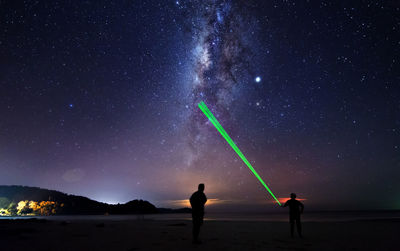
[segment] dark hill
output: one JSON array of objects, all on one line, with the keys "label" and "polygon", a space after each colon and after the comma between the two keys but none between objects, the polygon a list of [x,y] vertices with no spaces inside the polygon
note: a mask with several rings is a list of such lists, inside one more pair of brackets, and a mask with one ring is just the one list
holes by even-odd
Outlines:
[{"label": "dark hill", "polygon": [[[158,213],[158,209],[149,202],[141,200],[134,200],[123,204],[111,205],[92,200],[82,196],[71,195],[56,191],[34,187],[20,186],[0,186],[0,210],[13,214],[33,214],[46,215],[55,214],[59,215],[90,214],[135,214],[142,213],[140,214]],[[20,205],[18,210],[17,208],[20,201],[26,201],[25,206],[22,210]]]}]

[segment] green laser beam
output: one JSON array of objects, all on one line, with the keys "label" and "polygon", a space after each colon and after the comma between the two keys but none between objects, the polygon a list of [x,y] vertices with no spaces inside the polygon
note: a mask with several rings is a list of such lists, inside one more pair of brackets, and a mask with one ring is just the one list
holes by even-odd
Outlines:
[{"label": "green laser beam", "polygon": [[250,163],[237,146],[224,129],[203,101],[202,101],[197,105],[200,109],[207,117],[210,121],[232,148],[252,172],[255,176],[271,195],[276,201],[280,206],[281,204],[279,201],[272,192],[252,166]]}]

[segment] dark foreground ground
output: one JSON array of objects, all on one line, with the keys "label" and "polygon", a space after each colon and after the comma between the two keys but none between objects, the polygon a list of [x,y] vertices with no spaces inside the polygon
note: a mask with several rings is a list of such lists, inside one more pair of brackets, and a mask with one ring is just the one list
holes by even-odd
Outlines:
[{"label": "dark foreground ground", "polygon": [[191,240],[191,221],[174,221],[137,220],[121,221],[73,221],[69,222],[42,220],[0,220],[0,250],[138,250],[274,250],[400,250],[400,220],[387,220],[340,222],[328,222],[324,223],[312,222],[303,223],[304,235],[303,239],[289,237],[288,223],[278,222],[262,222],[206,221],[202,229],[201,236],[203,243],[199,245],[192,245]]}]

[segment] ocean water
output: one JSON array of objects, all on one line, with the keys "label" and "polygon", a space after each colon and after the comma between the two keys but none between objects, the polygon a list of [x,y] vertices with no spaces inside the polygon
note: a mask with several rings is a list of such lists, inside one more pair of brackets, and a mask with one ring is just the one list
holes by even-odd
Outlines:
[{"label": "ocean water", "polygon": [[[335,222],[346,221],[369,220],[400,220],[400,211],[334,211],[330,212],[305,212],[302,216],[302,222]],[[106,221],[149,220],[191,220],[191,214],[150,214],[146,215],[84,215],[62,216],[48,216],[26,217],[0,217],[0,219],[22,219],[33,218],[63,221],[87,221],[85,220]],[[205,213],[205,221],[252,221],[259,222],[257,221],[272,222],[288,222],[288,214],[287,213],[248,213],[250,214],[242,213]]]}]

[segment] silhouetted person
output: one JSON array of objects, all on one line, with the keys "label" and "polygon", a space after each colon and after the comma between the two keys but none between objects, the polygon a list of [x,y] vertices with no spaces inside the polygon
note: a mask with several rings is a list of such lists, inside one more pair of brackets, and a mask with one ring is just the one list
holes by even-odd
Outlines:
[{"label": "silhouetted person", "polygon": [[201,226],[203,222],[204,212],[204,206],[207,200],[206,196],[204,193],[204,188],[205,188],[204,184],[199,184],[198,187],[198,191],[194,192],[190,198],[190,203],[192,208],[193,230],[193,243],[197,243],[195,244],[201,243],[199,239],[198,238],[200,231],[200,226]]},{"label": "silhouetted person", "polygon": [[286,202],[282,207],[286,207],[289,206],[290,221],[291,233],[291,237],[293,237],[294,233],[294,225],[296,222],[297,230],[299,237],[302,237],[302,233],[300,216],[303,212],[304,208],[304,205],[299,201],[295,199],[297,194],[291,193],[290,197],[292,198]]}]

